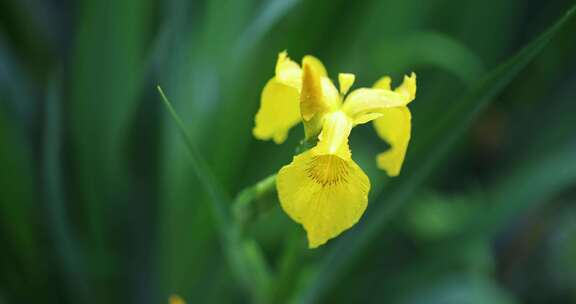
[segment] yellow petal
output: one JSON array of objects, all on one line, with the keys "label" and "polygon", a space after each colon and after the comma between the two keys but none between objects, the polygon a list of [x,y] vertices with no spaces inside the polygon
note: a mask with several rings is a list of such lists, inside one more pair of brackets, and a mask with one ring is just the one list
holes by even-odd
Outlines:
[{"label": "yellow petal", "polygon": [[355,80],[355,76],[354,74],[346,73],[341,73],[339,74],[339,78],[340,94],[345,95],[353,84]]},{"label": "yellow petal", "polygon": [[358,165],[350,159],[343,159],[338,156],[318,154],[316,147],[295,157],[290,165],[285,166],[279,171],[277,179],[277,188],[280,202],[283,209],[294,221],[302,224],[306,231],[310,248],[316,248],[353,226],[361,217],[367,206],[370,184],[368,178]]},{"label": "yellow petal", "polygon": [[389,143],[391,147],[386,151],[377,155],[377,164],[379,168],[385,170],[389,176],[395,176],[399,175],[405,156],[411,133],[411,114],[408,107],[398,107],[396,108],[392,108],[381,111],[382,116],[374,121],[374,125],[379,137]]},{"label": "yellow petal", "polygon": [[302,84],[302,88],[300,98],[300,108],[303,120],[305,121],[309,121],[318,113],[327,112],[328,106],[323,101],[323,94],[321,80],[320,76],[313,66],[305,62],[303,67]]},{"label": "yellow petal", "polygon": [[185,304],[185,302],[180,296],[176,295],[171,295],[169,298],[169,304]]},{"label": "yellow petal", "polygon": [[352,118],[355,124],[365,123],[365,122],[369,121],[366,116],[373,118],[373,113],[377,113],[385,109],[394,107],[403,106],[408,103],[408,99],[403,94],[385,89],[373,88],[361,88],[350,93],[346,99],[343,106],[343,110],[348,116]]},{"label": "yellow petal", "polygon": [[328,77],[326,68],[325,67],[321,61],[317,58],[313,56],[309,55],[305,55],[303,58],[302,62],[302,66],[306,65],[307,64],[311,66],[316,72],[320,77]]},{"label": "yellow petal", "polygon": [[284,84],[273,78],[266,85],[263,90],[261,97],[261,102],[260,107],[255,117],[255,126],[253,130],[253,135],[257,138],[263,140],[273,139],[278,144],[284,142],[288,134],[289,129],[299,123],[301,118],[300,114],[299,99],[299,95],[298,90],[290,86]]},{"label": "yellow petal", "polygon": [[350,158],[350,153],[347,146],[348,140],[353,124],[349,117],[341,111],[337,111],[332,113],[325,115],[322,130],[318,138],[319,140],[317,146],[318,152],[325,154],[337,154],[343,158]]},{"label": "yellow petal", "polygon": [[315,75],[320,78],[320,82],[322,91],[323,101],[322,101],[326,107],[332,110],[340,106],[340,100],[338,92],[332,82],[328,76],[327,71],[325,67],[321,61],[315,57],[310,55],[305,55],[302,61],[302,66],[308,65],[314,72]]},{"label": "yellow petal", "polygon": [[329,110],[333,111],[340,107],[341,102],[339,94],[331,79],[322,76],[321,81],[323,97],[323,101],[327,106]]},{"label": "yellow petal", "polygon": [[315,114],[322,114],[337,109],[340,105],[340,100],[338,92],[330,79],[326,77],[322,77],[317,68],[305,61],[303,66],[301,96],[301,111],[304,121],[309,121]]},{"label": "yellow petal", "polygon": [[329,78],[320,76],[316,68],[305,61],[303,66],[302,87],[300,97],[300,109],[304,123],[305,134],[307,139],[317,136],[322,127],[323,116],[328,113],[340,107],[340,98],[337,91]]},{"label": "yellow petal", "polygon": [[[409,76],[404,75],[403,83],[394,90],[396,92],[405,96],[408,100],[410,102],[415,99],[416,95],[416,76],[414,72]],[[388,76],[384,76],[376,82],[373,86],[373,88],[378,88],[387,90],[391,90],[391,78]]]},{"label": "yellow petal", "polygon": [[379,112],[374,112],[372,113],[368,113],[360,116],[356,118],[355,122],[354,120],[354,125],[358,125],[366,123],[374,120],[382,116],[383,115]]},{"label": "yellow petal", "polygon": [[378,88],[387,90],[391,90],[391,79],[389,76],[385,76],[381,78],[373,85],[374,88]]},{"label": "yellow petal", "polygon": [[416,77],[415,73],[411,73],[411,75],[409,76],[404,76],[404,79],[402,84],[394,90],[394,91],[399,93],[405,96],[408,100],[408,102],[410,102],[415,99],[416,95]]},{"label": "yellow petal", "polygon": [[299,90],[301,86],[302,80],[302,72],[300,66],[289,58],[286,51],[282,51],[278,56],[275,71],[275,75],[277,80],[282,84],[290,86]]}]

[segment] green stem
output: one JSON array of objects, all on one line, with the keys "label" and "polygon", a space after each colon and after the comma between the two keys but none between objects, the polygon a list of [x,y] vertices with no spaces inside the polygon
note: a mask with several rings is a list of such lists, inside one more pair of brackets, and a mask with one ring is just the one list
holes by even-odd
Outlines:
[{"label": "green stem", "polygon": [[233,210],[235,218],[243,229],[248,223],[253,222],[261,215],[273,207],[277,200],[271,198],[271,196],[276,190],[276,174],[273,174],[260,181],[251,187],[245,189],[238,194],[234,203]]}]

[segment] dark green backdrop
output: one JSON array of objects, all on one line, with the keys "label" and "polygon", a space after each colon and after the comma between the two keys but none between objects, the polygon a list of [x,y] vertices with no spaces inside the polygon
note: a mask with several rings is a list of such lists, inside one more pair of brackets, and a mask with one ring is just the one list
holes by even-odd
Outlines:
[{"label": "dark green backdrop", "polygon": [[[0,5],[0,303],[166,303],[169,294],[178,293],[190,303],[475,303],[576,303],[576,21],[567,14],[574,1],[474,0],[332,1],[294,0],[122,0],[1,0]],[[387,147],[368,126],[355,129],[351,139],[355,158],[372,180],[370,205],[360,224],[319,250],[306,249],[304,231],[280,210],[274,196],[247,226],[243,236],[257,243],[268,266],[268,280],[239,281],[232,271],[229,257],[245,254],[222,245],[201,174],[195,169],[174,123],[161,102],[155,86],[160,83],[184,121],[209,168],[229,197],[271,174],[290,161],[303,130],[299,126],[283,145],[257,141],[250,135],[261,89],[273,74],[276,55],[285,48],[296,61],[310,53],[323,60],[333,78],[340,72],[356,73],[356,85],[368,86],[385,73],[397,79],[414,70],[418,76],[417,98],[412,104],[413,134],[402,176],[391,179],[375,168],[374,156]]]}]

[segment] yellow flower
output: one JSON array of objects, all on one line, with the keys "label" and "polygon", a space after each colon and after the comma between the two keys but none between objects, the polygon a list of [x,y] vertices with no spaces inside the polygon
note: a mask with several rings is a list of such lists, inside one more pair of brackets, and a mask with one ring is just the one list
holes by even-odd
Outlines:
[{"label": "yellow flower", "polygon": [[390,144],[391,148],[377,156],[377,165],[391,176],[397,176],[400,171],[410,137],[411,117],[407,104],[415,98],[416,86],[416,75],[405,76],[403,83],[394,90],[390,89],[390,77],[383,77],[371,88],[359,88],[346,95],[354,82],[356,75],[345,73],[338,74],[339,91],[327,76],[326,70],[319,60],[311,56],[305,56],[301,67],[282,52],[278,57],[275,76],[266,85],[262,93],[260,109],[256,115],[253,133],[256,138],[266,140],[272,139],[277,143],[281,143],[286,139],[289,129],[303,121],[306,139],[319,139],[315,147],[294,157],[291,163],[280,169],[277,178],[277,187],[280,203],[285,212],[295,221],[302,224],[307,232],[309,247],[316,248],[354,225],[366,210],[370,185],[369,179],[359,166],[353,161],[347,139],[354,126],[372,121],[379,136]]},{"label": "yellow flower", "polygon": [[[272,139],[278,144],[284,142],[288,134],[289,129],[298,124],[301,120],[302,116],[300,113],[300,94],[302,90],[302,70],[299,65],[288,58],[286,51],[279,54],[276,66],[275,77],[269,80],[262,91],[260,108],[255,118],[255,126],[253,130],[254,136],[259,139],[266,140]],[[331,101],[335,100],[338,94],[329,78],[326,77],[326,70],[320,61],[312,56],[305,56],[303,59],[303,65],[311,67],[321,78],[322,91],[325,95],[327,105]]]},{"label": "yellow flower", "polygon": [[186,304],[186,303],[180,296],[176,295],[171,295],[169,298],[169,304]]}]

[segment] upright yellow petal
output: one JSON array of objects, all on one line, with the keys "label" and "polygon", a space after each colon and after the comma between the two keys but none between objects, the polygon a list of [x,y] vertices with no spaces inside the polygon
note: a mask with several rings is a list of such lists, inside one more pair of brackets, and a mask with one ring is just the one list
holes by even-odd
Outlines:
[{"label": "upright yellow petal", "polygon": [[320,77],[328,77],[327,71],[325,67],[321,61],[317,58],[313,56],[309,55],[305,55],[303,58],[302,62],[302,66],[306,65],[307,64],[311,66],[316,72]]},{"label": "upright yellow petal", "polygon": [[411,133],[411,115],[410,111],[407,107],[388,108],[381,112],[382,116],[374,121],[374,125],[379,137],[389,143],[391,147],[386,151],[377,155],[377,164],[379,168],[385,170],[389,176],[395,176],[399,175],[405,156]]},{"label": "upright yellow petal", "polygon": [[350,118],[342,111],[338,111],[325,115],[324,118],[322,130],[318,138],[319,140],[317,146],[318,153],[329,154],[337,154],[343,158],[350,158],[351,156],[347,145],[349,137],[353,124]]},{"label": "upright yellow petal", "polygon": [[278,56],[275,71],[275,76],[278,82],[292,87],[300,91],[302,80],[302,71],[299,65],[288,57],[287,52],[283,50]]},{"label": "upright yellow petal", "polygon": [[310,55],[305,55],[302,61],[302,66],[309,66],[314,72],[315,77],[319,77],[320,81],[320,85],[322,92],[322,102],[325,108],[328,108],[332,110],[340,106],[339,94],[334,85],[328,76],[327,70],[321,61],[315,57]]},{"label": "upright yellow petal", "polygon": [[309,121],[317,114],[323,114],[330,111],[336,110],[340,105],[340,98],[338,92],[329,78],[322,76],[317,67],[309,63],[309,61],[304,61],[302,76],[301,101],[301,111],[304,121]]},{"label": "upright yellow petal", "polygon": [[302,84],[302,88],[300,96],[300,108],[303,120],[308,121],[312,119],[317,113],[322,113],[328,111],[328,106],[323,101],[323,93],[320,75],[318,73],[313,66],[305,62],[303,67]]},{"label": "upright yellow petal", "polygon": [[283,209],[294,221],[301,223],[306,231],[310,248],[316,248],[353,226],[360,218],[366,209],[368,200],[368,194],[370,186],[369,179],[357,164],[349,158],[342,158],[336,155],[321,154],[314,148],[295,157],[290,165],[285,166],[279,171],[277,179],[277,188],[280,202]]},{"label": "upright yellow petal", "polygon": [[391,79],[389,76],[385,76],[381,78],[372,86],[375,88],[377,88],[387,90],[391,90]]},{"label": "upright yellow petal", "polygon": [[327,77],[321,77],[321,81],[323,97],[323,101],[331,111],[335,110],[340,108],[341,102],[339,93],[331,79]]},{"label": "upright yellow petal", "polygon": [[260,108],[255,117],[255,126],[253,130],[253,135],[257,138],[263,140],[273,139],[278,144],[284,142],[288,134],[289,129],[299,123],[301,119],[300,113],[299,98],[298,90],[279,81],[275,77],[267,82],[262,92]]},{"label": "upright yellow petal", "polygon": [[[405,75],[403,81],[404,82],[393,91],[403,95],[407,98],[408,102],[410,102],[415,99],[416,95],[416,76],[413,71],[410,76]],[[391,90],[391,78],[388,76],[384,76],[376,82],[373,86],[373,88],[385,89],[386,90]]]},{"label": "upright yellow petal", "polygon": [[408,100],[408,102],[410,102],[415,99],[416,95],[416,77],[415,73],[411,73],[411,75],[409,76],[404,76],[404,79],[402,84],[394,90],[394,91],[399,93],[405,96]]},{"label": "upright yellow petal", "polygon": [[[300,90],[302,86],[303,69],[295,62],[289,58],[286,51],[282,51],[278,56],[276,67],[276,73],[275,75],[278,80],[284,84],[288,85]],[[310,55],[303,56],[302,67],[308,65],[315,73],[319,78],[328,78],[327,71],[325,67],[320,60],[315,57]]]},{"label": "upright yellow petal", "polygon": [[311,60],[305,60],[303,68],[302,85],[300,96],[300,109],[304,123],[305,134],[307,139],[317,136],[321,129],[324,115],[337,109],[340,105],[340,98],[333,84],[329,78],[320,76],[319,68],[313,64],[310,64]]},{"label": "upright yellow petal", "polygon": [[355,80],[355,76],[354,74],[346,73],[340,73],[338,76],[339,80],[340,92],[343,95],[345,95],[353,84]]}]

